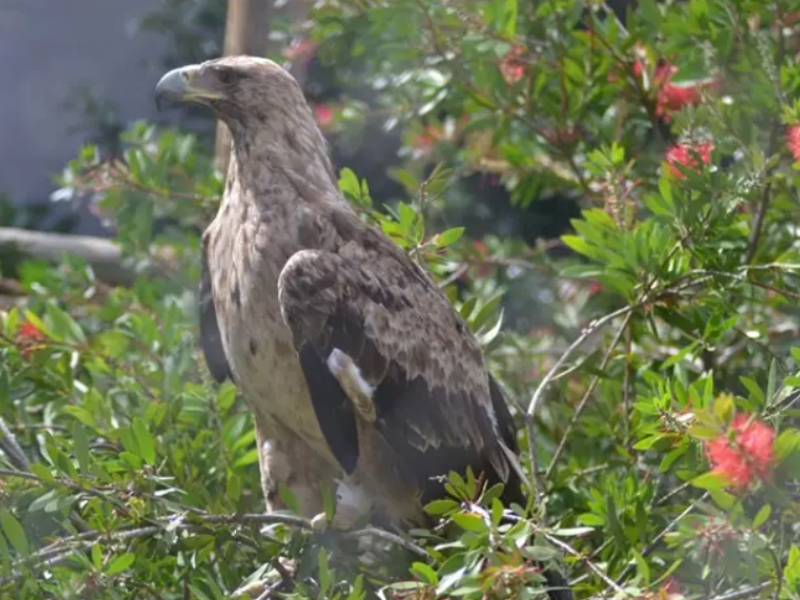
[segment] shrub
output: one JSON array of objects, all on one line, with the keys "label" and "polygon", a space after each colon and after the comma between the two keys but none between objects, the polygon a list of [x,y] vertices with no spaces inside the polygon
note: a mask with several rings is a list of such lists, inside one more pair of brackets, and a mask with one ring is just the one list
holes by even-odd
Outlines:
[{"label": "shrub", "polygon": [[[88,147],[70,167],[64,185],[98,192],[99,208],[115,221],[127,260],[142,270],[155,261],[168,265],[165,279],[142,278],[131,289],[109,288],[74,258],[55,268],[29,262],[19,273],[28,297],[3,313],[0,331],[0,413],[8,426],[0,491],[0,590],[14,597],[214,598],[284,594],[294,598],[530,598],[543,589],[536,561],[563,560],[578,597],[796,598],[800,594],[798,376],[797,330],[800,269],[797,186],[798,2],[688,2],[659,4],[644,0],[620,17],[603,3],[397,0],[390,2],[321,1],[313,13],[320,56],[347,66],[342,73],[374,88],[377,107],[350,100],[326,120],[344,131],[378,110],[404,131],[406,164],[392,173],[409,195],[388,209],[372,205],[368,182],[343,167],[339,184],[346,198],[431,271],[484,345],[488,363],[517,405],[524,467],[531,480],[530,507],[505,507],[469,473],[449,475],[448,496],[427,507],[442,525],[400,537],[371,527],[344,533],[322,531],[300,517],[262,514],[251,417],[231,385],[211,386],[199,356],[191,288],[197,281],[198,233],[214,212],[222,181],[190,136],[138,123],[129,132],[124,157],[107,163]],[[476,171],[495,178],[521,206],[553,193],[579,198],[584,211],[559,242],[527,247],[518,240],[493,236],[478,241],[460,228],[436,228],[452,205],[457,181]],[[503,306],[517,316],[503,329]],[[372,561],[364,561],[364,539],[371,540]],[[14,433],[27,458],[8,442]]]}]

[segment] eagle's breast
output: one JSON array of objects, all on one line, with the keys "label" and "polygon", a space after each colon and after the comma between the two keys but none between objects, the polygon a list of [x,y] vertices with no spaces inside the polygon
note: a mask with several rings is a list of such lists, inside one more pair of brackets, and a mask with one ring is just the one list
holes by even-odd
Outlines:
[{"label": "eagle's breast", "polygon": [[284,220],[275,214],[268,215],[258,214],[258,207],[239,201],[226,203],[207,230],[209,268],[223,346],[238,388],[256,414],[256,419],[278,439],[285,427],[306,441],[318,455],[331,465],[339,467],[326,443],[314,412],[306,383],[289,330],[282,318],[278,299],[277,284],[282,267],[296,249]]}]

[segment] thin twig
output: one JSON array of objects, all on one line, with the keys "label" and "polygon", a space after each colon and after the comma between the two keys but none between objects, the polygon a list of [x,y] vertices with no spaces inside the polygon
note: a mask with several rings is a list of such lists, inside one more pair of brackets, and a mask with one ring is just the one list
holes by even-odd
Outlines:
[{"label": "thin twig", "polygon": [[113,542],[117,543],[140,537],[152,536],[159,531],[161,527],[153,526],[148,526],[110,534],[99,535],[90,539],[85,539],[79,544],[60,553],[55,554],[50,550],[41,551],[17,562],[8,577],[0,579],[0,585],[5,585],[16,581],[25,576],[24,570],[20,567],[31,565],[31,568],[45,569],[60,565],[78,552],[87,550],[99,542]]},{"label": "thin twig", "polygon": [[[655,550],[667,534],[682,520],[696,508],[696,503],[693,502],[667,525],[640,553],[642,557],[646,557]],[[635,569],[634,563],[630,563],[623,570],[617,579],[617,583],[622,583],[627,576]],[[702,502],[710,496],[707,491],[697,502]]]},{"label": "thin twig", "polygon": [[545,391],[549,384],[574,352],[584,344],[589,337],[610,323],[619,316],[630,314],[633,310],[634,306],[626,306],[610,313],[601,318],[591,322],[572,343],[550,369],[534,392],[524,417],[527,430],[532,466],[531,486],[534,491],[535,498],[539,500],[543,487],[539,485],[538,478],[539,465],[534,424],[534,418]]},{"label": "thin twig", "polygon": [[632,359],[631,355],[633,332],[631,327],[626,327],[625,356],[625,364],[622,393],[623,423],[625,446],[628,447],[630,440],[630,427],[629,423],[631,383]]},{"label": "thin twig", "polygon": [[596,575],[617,592],[623,592],[623,588],[618,585],[599,567],[592,561],[570,545],[555,537],[549,534],[545,533],[543,535],[549,542],[558,547],[587,565]]},{"label": "thin twig", "polygon": [[285,583],[282,578],[269,586],[268,586],[266,590],[255,599],[258,600],[267,600],[272,597],[273,593],[277,592]]},{"label": "thin twig", "polygon": [[30,462],[24,451],[19,444],[17,440],[4,419],[0,416],[0,449],[5,453],[12,465],[17,469],[25,471],[29,471],[30,467]]},{"label": "thin twig", "polygon": [[[772,197],[772,181],[768,181],[764,187],[761,199],[756,210],[753,224],[748,241],[748,246],[744,260],[745,265],[751,263],[756,255],[764,227],[766,217]],[[778,140],[781,128],[781,120],[777,118],[772,120],[766,156],[769,160],[777,150]],[[785,45],[784,36],[781,32],[778,36],[778,53],[776,58],[777,68],[779,70],[784,59],[785,53]],[[778,99],[781,103],[785,102],[779,76],[773,82],[776,88]],[[782,22],[779,5],[778,7],[778,22]],[[770,168],[764,176],[769,175]]]},{"label": "thin twig", "polygon": [[[549,479],[566,445],[568,439],[575,424],[580,417],[600,381],[600,375],[595,375],[576,408],[554,453],[545,475],[545,479]],[[599,366],[601,372],[605,370],[614,352],[622,337],[623,333],[627,330],[633,313],[629,311],[625,316],[622,324],[614,337],[605,354]]]},{"label": "thin twig", "polygon": [[663,496],[654,502],[654,506],[658,506],[664,503],[676,495],[688,488],[692,487],[691,480],[682,484],[676,488],[667,493]]},{"label": "thin twig", "polygon": [[354,531],[345,533],[345,537],[359,539],[357,538],[368,537],[378,538],[384,540],[401,547],[421,557],[428,558],[430,555],[420,546],[396,534],[370,526]]},{"label": "thin twig", "polygon": [[769,582],[765,582],[760,584],[744,588],[740,590],[716,596],[709,599],[710,600],[741,600],[758,596],[763,591],[773,585]]}]

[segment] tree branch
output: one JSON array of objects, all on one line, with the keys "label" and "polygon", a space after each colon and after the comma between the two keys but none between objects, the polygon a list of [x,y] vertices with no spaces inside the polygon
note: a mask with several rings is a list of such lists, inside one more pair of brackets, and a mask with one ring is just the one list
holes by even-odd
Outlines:
[{"label": "tree branch", "polygon": [[[75,255],[86,261],[92,268],[99,280],[115,286],[129,286],[134,284],[139,274],[124,259],[121,248],[111,240],[99,237],[72,235],[0,227],[0,255],[7,251],[16,252],[27,258],[31,258],[53,263],[60,262],[65,254]],[[167,277],[171,270],[166,263],[157,263],[144,272],[150,277]]]}]

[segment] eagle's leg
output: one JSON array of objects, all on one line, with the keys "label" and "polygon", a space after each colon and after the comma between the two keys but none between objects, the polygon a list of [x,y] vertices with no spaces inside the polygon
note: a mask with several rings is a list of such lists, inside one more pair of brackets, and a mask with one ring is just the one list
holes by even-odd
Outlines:
[{"label": "eagle's leg", "polygon": [[256,429],[256,439],[259,450],[259,463],[264,496],[268,512],[289,508],[281,497],[280,491],[281,485],[285,486],[297,502],[297,511],[303,516],[310,518],[324,510],[324,490],[327,484],[334,490],[335,485],[330,468],[299,436],[287,430],[281,430],[280,436],[271,435],[276,429],[263,426],[257,422]]}]

